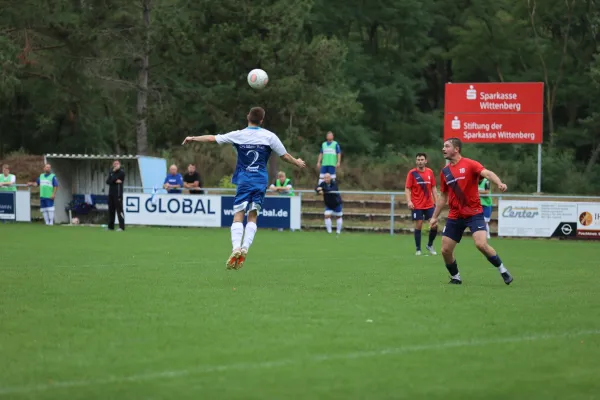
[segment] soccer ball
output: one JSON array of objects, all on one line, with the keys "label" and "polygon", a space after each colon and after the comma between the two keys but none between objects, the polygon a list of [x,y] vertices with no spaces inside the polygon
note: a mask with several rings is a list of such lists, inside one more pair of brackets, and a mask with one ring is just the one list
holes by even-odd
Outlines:
[{"label": "soccer ball", "polygon": [[73,225],[78,225],[80,222],[78,218],[77,217],[73,217],[71,222],[72,222]]},{"label": "soccer ball", "polygon": [[254,69],[250,71],[247,77],[248,84],[255,89],[262,89],[267,85],[268,81],[268,75],[264,70],[260,69]]}]

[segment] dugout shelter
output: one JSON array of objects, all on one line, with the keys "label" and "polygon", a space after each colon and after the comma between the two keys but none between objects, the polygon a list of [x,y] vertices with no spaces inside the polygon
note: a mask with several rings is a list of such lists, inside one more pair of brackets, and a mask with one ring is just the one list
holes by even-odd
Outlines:
[{"label": "dugout shelter", "polygon": [[76,154],[45,154],[44,163],[50,163],[59,183],[59,188],[55,201],[55,223],[70,223],[69,215],[66,209],[72,201],[76,200],[91,204],[98,210],[108,210],[108,187],[106,180],[112,168],[113,160],[119,160],[126,175],[124,185],[148,188],[145,192],[151,193],[153,187],[161,187],[167,172],[167,161],[162,158],[134,155],[98,155]]}]

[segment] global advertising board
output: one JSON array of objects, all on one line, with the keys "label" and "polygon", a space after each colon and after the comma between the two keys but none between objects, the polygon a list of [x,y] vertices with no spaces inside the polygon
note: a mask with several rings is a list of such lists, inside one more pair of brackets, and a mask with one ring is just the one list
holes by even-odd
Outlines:
[{"label": "global advertising board", "polygon": [[178,226],[189,227],[221,227],[221,196],[192,195],[146,194],[126,194],[124,196],[125,224],[138,225]]},{"label": "global advertising board", "polygon": [[[124,210],[126,224],[135,225],[145,225],[195,227],[229,227],[233,221],[233,196],[158,194],[124,193]],[[300,229],[300,197],[266,197],[258,224],[262,228]]]},{"label": "global advertising board", "polygon": [[447,83],[445,89],[444,138],[457,137],[465,142],[478,143],[543,143],[543,83],[539,82],[532,83]]},{"label": "global advertising board", "polygon": [[498,207],[498,236],[526,237],[577,237],[577,232],[578,204],[566,202],[538,201],[505,200],[500,199]]}]

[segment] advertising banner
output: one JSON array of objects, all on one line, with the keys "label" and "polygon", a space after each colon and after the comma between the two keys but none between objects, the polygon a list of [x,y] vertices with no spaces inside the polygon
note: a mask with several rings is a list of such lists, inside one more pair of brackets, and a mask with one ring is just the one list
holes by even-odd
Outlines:
[{"label": "advertising banner", "polygon": [[458,137],[465,142],[478,143],[542,143],[543,137],[543,83],[539,82],[531,83],[447,83],[445,87],[445,107],[444,138]]},{"label": "advertising banner", "polygon": [[[233,196],[202,195],[158,194],[124,193],[124,203],[125,223],[131,225],[199,227],[230,227],[233,221]],[[258,227],[264,228],[301,229],[301,204],[299,196],[285,197],[266,196],[258,221]]]},{"label": "advertising banner", "polygon": [[200,227],[221,227],[221,196],[189,195],[167,194],[132,194],[124,193],[124,203],[125,223],[131,225],[148,225],[171,226]]},{"label": "advertising banner", "polygon": [[[300,229],[300,217],[301,211],[300,198],[295,196],[284,197],[266,196],[263,202],[263,208],[260,213],[258,221],[258,227],[263,228]],[[234,214],[233,209],[234,196],[222,196],[222,213],[221,226],[226,227],[231,226]]]},{"label": "advertising banner", "polygon": [[16,197],[16,192],[0,192],[0,220],[16,220],[16,209],[15,205]]},{"label": "advertising banner", "polygon": [[543,201],[500,200],[498,207],[498,236],[527,237],[575,237],[577,233],[578,207],[578,203]]},{"label": "advertising banner", "polygon": [[543,137],[543,120],[537,114],[527,114],[523,115],[515,114],[497,114],[493,115],[485,114],[463,114],[459,115],[445,114],[444,126],[445,138],[456,137],[465,142],[492,143],[526,143],[533,144],[542,143]]},{"label": "advertising banner", "polygon": [[577,238],[593,239],[600,239],[600,204],[596,203],[578,203]]}]

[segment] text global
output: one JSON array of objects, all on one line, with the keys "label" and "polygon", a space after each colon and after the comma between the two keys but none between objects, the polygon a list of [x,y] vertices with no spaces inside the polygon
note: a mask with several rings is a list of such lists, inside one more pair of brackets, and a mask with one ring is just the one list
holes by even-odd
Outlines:
[{"label": "text global", "polygon": [[175,214],[180,212],[184,214],[205,214],[209,215],[217,213],[211,208],[211,200],[209,199],[204,201],[201,199],[179,199],[174,197],[169,199],[159,198],[155,205],[150,198],[146,200],[145,205],[146,210],[150,213],[158,212],[159,213],[171,213]]}]

